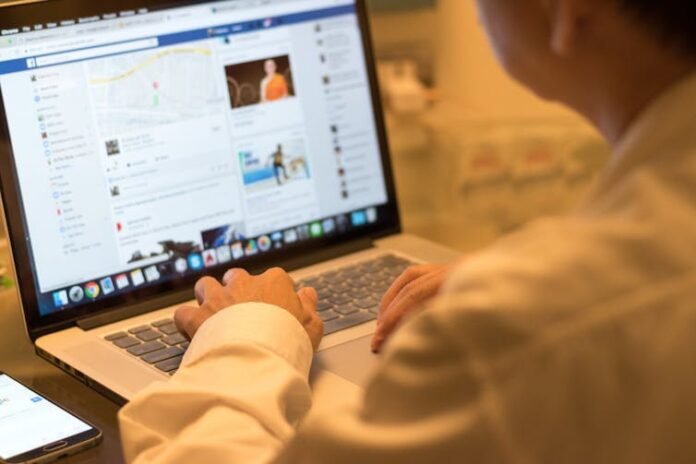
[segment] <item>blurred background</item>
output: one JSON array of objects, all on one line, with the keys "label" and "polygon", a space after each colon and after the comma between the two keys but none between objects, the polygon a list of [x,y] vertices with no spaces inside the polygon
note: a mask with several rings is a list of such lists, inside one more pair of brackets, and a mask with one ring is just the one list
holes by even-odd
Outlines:
[{"label": "blurred background", "polygon": [[496,62],[477,17],[473,1],[451,0],[371,0],[373,31],[404,227],[406,231],[440,242],[465,252],[480,248],[536,217],[568,212],[586,192],[608,158],[608,147],[588,124],[560,106],[542,101],[507,77]]},{"label": "blurred background", "polygon": [[[465,252],[480,248],[537,217],[562,213],[571,209],[587,190],[608,157],[608,149],[594,131],[580,119],[557,105],[543,102],[507,78],[495,62],[474,10],[474,2],[458,0],[368,0],[372,11],[371,19],[397,185],[405,231],[437,241]],[[0,288],[11,286],[11,276],[3,263],[7,263],[7,250],[4,230],[0,229]]]}]

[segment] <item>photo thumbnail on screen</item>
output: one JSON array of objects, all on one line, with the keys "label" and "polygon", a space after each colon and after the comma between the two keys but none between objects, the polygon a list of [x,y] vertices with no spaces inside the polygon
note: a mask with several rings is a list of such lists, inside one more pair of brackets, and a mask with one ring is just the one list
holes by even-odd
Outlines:
[{"label": "photo thumbnail on screen", "polygon": [[225,66],[225,69],[230,98],[230,104],[233,109],[281,100],[295,96],[295,91],[289,55],[285,55]]},{"label": "photo thumbnail on screen", "polygon": [[257,141],[239,151],[239,157],[245,189],[250,193],[266,191],[301,181],[306,181],[310,179],[310,172],[306,152],[304,139],[293,139],[281,140],[275,143],[270,141]]}]

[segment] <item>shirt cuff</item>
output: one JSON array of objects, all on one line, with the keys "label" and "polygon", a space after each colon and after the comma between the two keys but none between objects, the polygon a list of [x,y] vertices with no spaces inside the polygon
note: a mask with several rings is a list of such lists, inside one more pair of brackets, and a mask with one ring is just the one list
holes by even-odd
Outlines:
[{"label": "shirt cuff", "polygon": [[297,319],[286,310],[273,305],[262,303],[246,303],[235,305],[218,312],[202,324],[192,341],[183,360],[182,368],[200,360],[212,351],[229,344],[244,343],[256,344],[278,355],[304,375],[308,377],[314,351],[307,332]]}]

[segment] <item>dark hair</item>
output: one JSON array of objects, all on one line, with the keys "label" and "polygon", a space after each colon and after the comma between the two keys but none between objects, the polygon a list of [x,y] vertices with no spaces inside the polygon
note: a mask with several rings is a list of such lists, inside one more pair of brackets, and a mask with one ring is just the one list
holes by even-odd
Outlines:
[{"label": "dark hair", "polygon": [[696,0],[619,0],[622,5],[640,21],[655,31],[665,42],[678,48],[692,57],[696,57]]}]

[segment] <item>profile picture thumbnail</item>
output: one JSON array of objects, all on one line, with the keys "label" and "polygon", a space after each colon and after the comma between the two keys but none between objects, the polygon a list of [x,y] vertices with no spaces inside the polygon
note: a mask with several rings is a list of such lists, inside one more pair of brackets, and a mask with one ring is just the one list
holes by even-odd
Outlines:
[{"label": "profile picture thumbnail", "polygon": [[108,156],[112,156],[117,155],[121,153],[119,141],[116,139],[112,139],[114,140],[107,140],[105,143],[106,151]]}]

